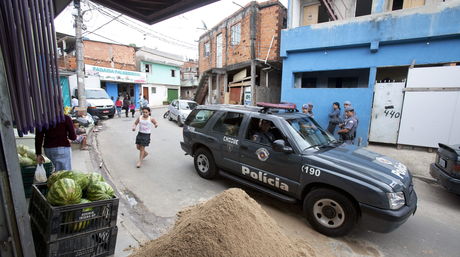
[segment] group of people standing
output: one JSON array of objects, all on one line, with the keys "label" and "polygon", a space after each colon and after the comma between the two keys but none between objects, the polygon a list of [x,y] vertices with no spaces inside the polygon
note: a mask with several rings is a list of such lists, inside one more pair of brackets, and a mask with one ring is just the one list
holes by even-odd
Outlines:
[{"label": "group of people standing", "polygon": [[[123,96],[119,96],[115,102],[115,106],[117,115],[119,117],[121,117],[122,111],[125,110],[125,115],[127,118],[130,111],[132,118],[133,116],[134,118],[136,105],[134,99],[128,95]],[[148,107],[149,103],[146,97],[147,96],[142,96],[140,95],[139,101],[140,109],[140,111],[142,107]]]},{"label": "group of people standing", "polygon": [[[359,121],[356,115],[353,107],[350,101],[344,101],[343,105],[344,109],[343,115],[341,115],[341,109],[339,101],[332,104],[332,111],[328,115],[329,120],[328,124],[327,131],[333,135],[334,135],[336,128],[339,127],[338,133],[340,138],[339,139],[344,142],[348,144],[354,144],[354,140],[356,136],[356,132]],[[314,118],[313,109],[313,103],[307,103],[302,106],[302,112],[306,114],[310,117]]]},{"label": "group of people standing", "polygon": [[132,117],[134,117],[135,111],[135,102],[130,99],[129,95],[124,96],[126,97],[118,97],[115,103],[116,111],[118,117],[121,117],[122,110],[125,110],[125,116],[128,117],[128,113],[131,112]]}]

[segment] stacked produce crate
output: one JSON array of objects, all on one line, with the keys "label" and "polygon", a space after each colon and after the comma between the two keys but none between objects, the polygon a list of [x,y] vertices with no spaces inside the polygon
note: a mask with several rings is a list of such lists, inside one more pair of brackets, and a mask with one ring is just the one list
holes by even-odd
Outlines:
[{"label": "stacked produce crate", "polygon": [[[33,184],[32,189],[32,194],[29,205],[29,212],[37,257],[64,256],[68,257],[81,256],[91,257],[96,256],[108,256],[113,254],[115,250],[117,231],[116,227],[119,199],[115,196],[110,186],[104,182],[97,182],[89,189],[80,190],[81,174],[74,178],[78,183],[69,178],[56,179],[56,175],[52,175],[47,184]],[[102,193],[100,189],[109,186],[111,193]],[[95,197],[102,200],[92,200],[82,199],[82,195],[88,198]],[[57,174],[69,174],[73,171],[65,171]],[[85,192],[87,190],[93,190],[93,193]],[[66,201],[72,204],[62,204]]]},{"label": "stacked produce crate", "polygon": [[[32,190],[32,184],[34,183],[35,171],[37,166],[36,157],[35,151],[23,145],[18,145],[17,147],[18,157],[20,165],[23,183],[26,198],[30,198]],[[46,175],[48,178],[53,170],[53,165],[49,159],[45,157],[45,162],[43,165],[46,172]]]}]

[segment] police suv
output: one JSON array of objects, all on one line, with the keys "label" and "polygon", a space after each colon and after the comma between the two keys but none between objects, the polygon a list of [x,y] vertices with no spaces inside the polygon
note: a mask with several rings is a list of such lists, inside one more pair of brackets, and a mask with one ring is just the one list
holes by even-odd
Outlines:
[{"label": "police suv", "polygon": [[211,179],[219,175],[268,194],[283,201],[294,203],[301,201],[307,219],[316,230],[328,236],[342,236],[348,234],[358,223],[375,232],[389,232],[400,226],[415,212],[417,205],[417,197],[413,187],[411,174],[403,164],[388,157],[354,146],[339,143],[313,119],[304,114],[296,112],[294,104],[274,104],[262,103],[255,107],[228,105],[216,105],[198,106],[187,118],[183,131],[182,149],[194,159],[195,169],[202,178]]}]

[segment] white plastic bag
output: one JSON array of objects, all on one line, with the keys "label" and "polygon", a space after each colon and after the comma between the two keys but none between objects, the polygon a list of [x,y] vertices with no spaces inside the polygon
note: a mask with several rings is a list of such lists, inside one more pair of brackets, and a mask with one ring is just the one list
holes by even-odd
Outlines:
[{"label": "white plastic bag", "polygon": [[47,182],[46,172],[44,168],[43,164],[38,164],[35,171],[35,174],[34,178],[35,182],[42,183]]}]

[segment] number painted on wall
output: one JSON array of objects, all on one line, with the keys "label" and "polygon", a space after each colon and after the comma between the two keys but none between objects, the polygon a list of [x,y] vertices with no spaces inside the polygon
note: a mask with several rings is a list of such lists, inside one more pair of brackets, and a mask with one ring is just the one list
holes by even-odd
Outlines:
[{"label": "number painted on wall", "polygon": [[384,113],[385,113],[385,117],[394,118],[400,118],[401,114],[400,112],[396,112],[392,110],[391,111],[387,110],[385,110]]}]

